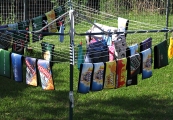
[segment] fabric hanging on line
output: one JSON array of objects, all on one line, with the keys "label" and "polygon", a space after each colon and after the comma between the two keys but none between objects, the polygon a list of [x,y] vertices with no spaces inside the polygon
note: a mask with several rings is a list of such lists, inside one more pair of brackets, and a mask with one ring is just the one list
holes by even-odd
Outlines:
[{"label": "fabric hanging on line", "polygon": [[91,91],[99,91],[103,89],[103,86],[104,82],[103,84],[104,80],[104,63],[102,62],[98,63],[93,63],[93,67],[94,67],[92,78],[91,83],[90,89],[91,87]]},{"label": "fabric hanging on line", "polygon": [[[138,48],[138,44],[133,44],[135,45],[132,45],[126,48],[128,49],[126,50],[127,52],[127,56],[129,56],[134,55],[139,53]],[[128,54],[128,52],[129,52],[129,53]]]},{"label": "fabric hanging on line", "polygon": [[7,30],[8,29],[8,25],[0,25],[0,30]]},{"label": "fabric hanging on line", "polygon": [[78,84],[78,88],[77,92],[80,93],[89,93],[90,89],[90,85],[92,76],[93,68],[93,64],[91,63],[83,63],[82,65],[81,63],[79,77]]},{"label": "fabric hanging on line", "polygon": [[84,62],[83,53],[82,44],[81,42],[78,46],[78,61],[77,59],[78,70],[80,70],[80,65]]},{"label": "fabric hanging on line", "polygon": [[[63,33],[62,34],[64,33],[64,25],[62,24],[61,23],[59,33]],[[59,36],[59,41],[62,42],[64,41],[64,35],[60,35]]]},{"label": "fabric hanging on line", "polygon": [[141,52],[149,48],[152,48],[152,38],[150,37],[140,43],[140,52]]},{"label": "fabric hanging on line", "polygon": [[167,40],[164,40],[164,41],[154,46],[154,69],[163,67],[167,65],[168,65],[168,55],[167,57],[168,53]]},{"label": "fabric hanging on line", "polygon": [[[107,45],[110,46],[112,45],[112,35],[109,34],[105,35],[107,34],[103,35],[103,38],[102,39],[106,41],[107,41]],[[112,31],[110,30],[106,31],[109,33]]]},{"label": "fabric hanging on line", "polygon": [[[128,30],[129,20],[124,18],[118,17],[118,32],[124,32]],[[124,34],[126,38],[127,35],[128,34]]]},{"label": "fabric hanging on line", "polygon": [[[13,38],[12,33],[7,31],[2,31],[4,32],[0,32],[0,49],[8,50],[8,49],[10,46]],[[8,25],[2,25],[4,26],[0,26],[0,29],[6,29],[7,30],[8,29]]]},{"label": "fabric hanging on line", "polygon": [[23,80],[23,69],[22,71],[23,66],[23,62],[22,57],[23,59],[22,55],[16,54],[17,53],[12,53],[11,56],[12,65],[13,71],[13,79],[17,82],[22,82]]},{"label": "fabric hanging on line", "polygon": [[168,55],[169,59],[172,59],[173,55],[173,38],[171,36],[170,38],[168,50]]},{"label": "fabric hanging on line", "polygon": [[[47,18],[47,22],[49,23],[53,21],[54,19],[55,21],[55,12],[56,11],[52,10],[46,13],[45,14]],[[48,31],[53,33],[57,32],[57,29],[56,22],[52,23],[49,27],[48,25]]]},{"label": "fabric hanging on line", "polygon": [[137,85],[137,76],[140,72],[141,59],[139,54],[134,54],[136,55],[129,56],[127,59],[127,77],[126,86],[135,85]]},{"label": "fabric hanging on line", "polygon": [[144,79],[148,78],[152,76],[152,59],[151,52],[151,48],[149,48],[145,50],[140,53],[141,59],[141,67],[142,75],[142,79]]},{"label": "fabric hanging on line", "polygon": [[123,59],[118,59],[117,62],[117,69],[116,73],[117,77],[117,83],[116,81],[117,85],[116,83],[116,88],[125,87],[126,86],[127,74],[126,66],[127,64],[127,58],[121,58]]},{"label": "fabric hanging on line", "polygon": [[124,35],[120,35],[116,38],[118,39],[114,41],[115,49],[115,59],[119,59],[127,57],[126,56],[126,50],[127,48],[126,39]]},{"label": "fabric hanging on line", "polygon": [[109,61],[111,61],[115,60],[115,47],[113,43],[111,46],[108,46],[109,52]]},{"label": "fabric hanging on line", "polygon": [[56,45],[45,42],[42,42],[41,44],[42,50],[43,59],[45,60],[52,61],[53,59],[54,48],[55,46]]},{"label": "fabric hanging on line", "polygon": [[0,50],[0,69],[1,67],[0,72],[0,76],[4,76],[10,78],[11,78],[11,61],[10,57],[11,53],[8,51],[1,49]]},{"label": "fabric hanging on line", "polygon": [[87,53],[85,54],[88,54],[89,58],[90,59],[92,63],[102,62],[106,62],[109,61],[109,54],[108,47],[106,41],[102,40],[103,41],[98,41],[94,43],[89,44],[87,49]]},{"label": "fabric hanging on line", "polygon": [[[57,18],[63,14],[65,13],[65,8],[62,6],[60,6],[54,9],[55,13],[55,18]],[[60,18],[58,21],[57,19],[57,23],[56,23],[58,31],[60,30],[60,27],[62,24],[65,30],[65,24],[64,26],[65,22],[65,17]]]},{"label": "fabric hanging on line", "polygon": [[37,77],[36,62],[36,58],[26,57],[25,57],[26,71],[26,84],[33,86],[37,86],[38,85],[37,81]]},{"label": "fabric hanging on line", "polygon": [[116,65],[117,67],[116,61],[113,61],[109,62],[105,62],[105,69],[104,84],[104,88],[115,88],[116,86]]},{"label": "fabric hanging on line", "polygon": [[[38,16],[34,18],[32,18],[32,31],[36,31],[41,29],[43,26],[42,25],[43,19],[43,15],[39,16]],[[32,34],[32,42],[35,42],[43,39],[43,38],[42,34]]]},{"label": "fabric hanging on line", "polygon": [[37,65],[41,81],[42,89],[45,90],[54,90],[55,88],[54,89],[54,84],[52,76],[52,69],[50,65],[50,61],[44,60],[39,59],[37,63]]}]

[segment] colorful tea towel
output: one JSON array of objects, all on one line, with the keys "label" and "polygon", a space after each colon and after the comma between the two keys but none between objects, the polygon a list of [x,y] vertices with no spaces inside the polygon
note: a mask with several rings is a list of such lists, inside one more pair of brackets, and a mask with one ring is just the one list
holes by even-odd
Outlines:
[{"label": "colorful tea towel", "polygon": [[115,88],[116,86],[116,72],[117,66],[116,61],[112,61],[110,62],[106,62],[105,65],[105,74],[104,78],[105,76],[104,81],[104,88]]},{"label": "colorful tea towel", "polygon": [[54,44],[46,43],[48,42],[43,42],[41,43],[42,51],[43,59],[45,60],[52,61],[53,59],[54,49],[55,45]]},{"label": "colorful tea towel", "polygon": [[78,61],[77,59],[78,70],[80,70],[80,65],[84,62],[83,53],[82,44],[81,42],[78,46]]},{"label": "colorful tea towel", "polygon": [[126,50],[127,48],[126,39],[124,35],[120,35],[116,38],[118,39],[114,41],[115,49],[115,59],[119,59],[127,57],[126,56]]},{"label": "colorful tea towel", "polygon": [[[65,9],[64,6],[61,6],[57,7],[55,10],[54,8],[55,14],[56,19],[57,18],[63,14],[65,13]],[[60,30],[60,26],[63,25],[65,30],[65,24],[64,26],[65,18],[66,17],[63,17],[58,20],[57,21],[57,26],[58,32]]]},{"label": "colorful tea towel", "polygon": [[109,61],[109,56],[108,47],[106,41],[102,40],[103,41],[99,41],[92,43],[90,43],[87,49],[87,54],[88,54],[90,58],[88,59],[90,59],[92,63],[102,62],[106,62]]},{"label": "colorful tea towel", "polygon": [[142,79],[144,79],[148,78],[152,76],[152,59],[151,52],[151,48],[149,48],[145,50],[140,53],[141,57],[141,65],[142,75]]},{"label": "colorful tea towel", "polygon": [[[45,14],[47,18],[47,22],[49,23],[53,21],[54,19],[55,21],[55,12],[56,11],[52,10],[46,13]],[[55,22],[53,23],[48,27],[48,31],[53,33],[56,32],[57,32],[57,27]]]},{"label": "colorful tea towel", "polygon": [[138,44],[133,44],[135,45],[129,46],[130,51],[130,55],[134,55],[139,53],[138,48]]},{"label": "colorful tea towel", "polygon": [[171,36],[170,39],[168,50],[168,55],[169,59],[172,59],[173,55],[173,38]]},{"label": "colorful tea towel", "polygon": [[103,81],[104,83],[103,79],[104,81],[104,63],[102,62],[98,63],[93,63],[94,68],[93,73],[92,79],[91,82],[91,91],[99,91],[103,89],[103,83],[104,85]]},{"label": "colorful tea towel", "polygon": [[149,48],[152,48],[152,38],[150,38],[152,37],[148,38],[140,43],[140,52]]},{"label": "colorful tea towel", "polygon": [[82,65],[81,63],[79,76],[78,85],[78,92],[81,93],[88,93],[90,90],[90,86],[93,70],[93,64],[91,63],[83,63]]},{"label": "colorful tea towel", "polygon": [[[34,18],[32,18],[32,30],[35,31],[39,30],[44,26],[42,24],[43,20],[43,16],[41,15],[42,16],[38,16]],[[43,38],[42,34],[32,34],[32,42],[35,42],[43,39]]]},{"label": "colorful tea towel", "polygon": [[133,55],[127,58],[127,77],[126,86],[135,85],[137,85],[137,76],[140,72],[141,58],[139,54],[134,54],[136,55]]},{"label": "colorful tea towel", "polygon": [[127,72],[126,68],[127,62],[127,58],[121,58],[123,59],[118,59],[117,62],[117,73],[116,71],[117,78],[117,80],[116,83],[117,81],[116,88],[118,88],[126,86]]},{"label": "colorful tea towel", "polygon": [[15,53],[23,55],[24,54],[25,42],[27,42],[21,39],[17,39],[19,40],[15,40],[15,42],[13,42],[12,48],[12,52]]},{"label": "colorful tea towel", "polygon": [[21,59],[23,59],[22,55],[16,54],[17,53],[12,53],[11,56],[12,65],[13,71],[13,79],[17,82],[22,82],[23,80],[23,68],[22,70],[23,66],[23,60]]},{"label": "colorful tea towel", "polygon": [[[129,20],[124,18],[118,17],[118,32],[124,32],[128,30],[128,28]],[[124,34],[126,38],[126,36],[128,34]]]},{"label": "colorful tea towel", "polygon": [[55,88],[54,89],[54,84],[52,76],[52,69],[50,65],[50,61],[44,60],[39,59],[37,63],[37,65],[41,81],[42,89],[45,90],[54,90]]},{"label": "colorful tea towel", "polygon": [[36,62],[36,58],[26,57],[25,57],[26,71],[26,84],[34,86],[37,86],[38,85],[37,81],[37,77]]},{"label": "colorful tea towel", "polygon": [[10,52],[2,49],[0,49],[0,69],[1,67],[0,71],[0,75],[3,76],[10,78],[11,78],[11,65]]},{"label": "colorful tea towel", "polygon": [[154,69],[163,67],[167,65],[168,65],[168,56],[167,55],[168,53],[167,40],[164,40],[164,41],[160,43],[155,46],[154,47]]},{"label": "colorful tea towel", "polygon": [[111,61],[115,60],[115,47],[113,43],[111,46],[108,46],[109,52],[109,61]]},{"label": "colorful tea towel", "polygon": [[[62,34],[64,33],[64,25],[62,24],[61,23],[59,33],[63,33]],[[64,35],[60,35],[59,36],[60,43],[61,42],[65,41],[64,40]]]}]

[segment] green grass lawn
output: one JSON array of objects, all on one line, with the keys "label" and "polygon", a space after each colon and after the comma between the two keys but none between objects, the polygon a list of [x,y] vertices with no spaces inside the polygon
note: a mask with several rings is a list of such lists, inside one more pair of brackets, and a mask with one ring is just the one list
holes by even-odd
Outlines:
[{"label": "green grass lawn", "polygon": [[[171,59],[168,66],[158,69],[153,69],[153,77],[143,80],[141,79],[141,75],[138,75],[138,85],[134,86],[125,87],[117,89],[105,89],[101,91],[97,92],[91,92],[87,94],[83,94],[77,93],[77,88],[79,72],[76,64],[74,67],[74,85],[73,83],[74,91],[74,99],[75,104],[73,114],[73,119],[76,120],[173,120],[173,64],[173,60]],[[23,70],[23,75],[24,77],[23,82],[19,83],[16,82],[12,79],[8,79],[4,77],[0,76],[0,120],[33,120],[37,119],[54,120],[65,120],[69,119],[69,88],[70,84],[69,45],[69,37],[66,35],[64,43],[60,43],[57,39],[59,38],[55,36],[45,37],[44,41],[46,41],[56,44],[56,50],[55,60],[58,62],[53,64],[53,76],[55,87],[55,91],[48,91],[42,90],[41,85],[34,87],[26,85],[25,80],[25,64]],[[145,34],[132,34],[127,36],[127,42],[129,45],[134,43],[138,43],[148,37],[153,37],[153,45],[155,45],[163,40],[164,40],[164,33],[147,33]],[[41,58],[40,48],[40,43],[30,44],[35,48],[33,54],[25,53],[25,56],[30,56],[32,57]],[[77,46],[81,40],[85,47],[85,40],[84,36],[80,37],[75,35],[75,48],[77,51]],[[85,29],[83,26],[76,26],[76,31],[81,32],[85,32],[88,28]],[[68,30],[68,27],[65,29]],[[166,23],[162,23],[163,25]]]}]

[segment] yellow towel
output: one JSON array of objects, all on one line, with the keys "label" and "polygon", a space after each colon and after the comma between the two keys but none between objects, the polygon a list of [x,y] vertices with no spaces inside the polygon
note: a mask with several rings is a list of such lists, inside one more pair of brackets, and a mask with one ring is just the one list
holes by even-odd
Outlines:
[{"label": "yellow towel", "polygon": [[170,41],[168,49],[168,56],[170,60],[173,56],[173,38],[171,37],[170,36]]},{"label": "yellow towel", "polygon": [[[51,21],[55,20],[55,12],[56,11],[52,10],[46,13],[45,14],[47,18],[48,23],[53,22]],[[54,32],[52,33],[57,32],[57,29],[56,22],[55,22],[48,27],[49,31],[50,32]]]}]

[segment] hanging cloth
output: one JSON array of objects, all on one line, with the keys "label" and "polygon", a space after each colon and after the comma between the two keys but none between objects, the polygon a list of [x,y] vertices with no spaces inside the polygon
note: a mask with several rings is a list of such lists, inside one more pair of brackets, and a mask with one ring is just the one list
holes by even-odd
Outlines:
[{"label": "hanging cloth", "polygon": [[78,70],[80,70],[80,65],[84,62],[83,53],[82,44],[81,42],[78,46],[78,61],[77,59]]},{"label": "hanging cloth", "polygon": [[140,43],[140,52],[141,52],[149,48],[152,48],[152,38],[150,38],[152,37],[148,38]]},{"label": "hanging cloth", "polygon": [[173,55],[173,38],[171,36],[170,39],[168,50],[168,55],[169,59],[172,59]]},{"label": "hanging cloth", "polygon": [[54,90],[55,89],[54,86],[52,75],[52,69],[50,65],[50,61],[44,60],[39,59],[37,63],[37,65],[41,81],[42,89],[45,90]]},{"label": "hanging cloth", "polygon": [[91,63],[83,63],[82,65],[81,63],[79,77],[78,84],[78,88],[77,92],[80,93],[89,93],[90,89],[90,85],[92,76],[93,68],[93,64]]},{"label": "hanging cloth", "polygon": [[[64,25],[62,24],[61,23],[59,33],[63,33],[62,34],[64,33]],[[62,42],[64,41],[64,35],[60,35],[59,36],[59,41]]]},{"label": "hanging cloth", "polygon": [[[55,13],[55,17],[57,18],[63,14],[65,13],[65,9],[64,6],[60,6],[54,9]],[[60,27],[62,24],[65,30],[65,24],[64,26],[65,18],[66,17],[64,17],[60,18],[58,21],[57,19],[57,23],[56,23],[58,31],[60,30]]]},{"label": "hanging cloth", "polygon": [[94,68],[91,82],[91,91],[99,91],[103,89],[103,85],[104,75],[104,63],[102,62],[98,63],[93,63]]},{"label": "hanging cloth", "polygon": [[141,65],[142,75],[142,79],[144,79],[148,78],[152,76],[152,59],[151,52],[151,48],[149,48],[145,50],[140,53],[141,59]]},{"label": "hanging cloth", "polygon": [[[118,32],[126,32],[128,29],[129,20],[124,18],[118,17]],[[126,38],[127,33],[123,35],[125,35]]]},{"label": "hanging cloth", "polygon": [[112,61],[110,62],[106,62],[105,65],[105,73],[104,84],[104,88],[115,88],[116,86],[116,61]]},{"label": "hanging cloth", "polygon": [[[47,18],[48,23],[53,22],[51,21],[55,20],[55,12],[56,11],[52,10],[46,13],[45,14]],[[57,32],[57,27],[55,22],[53,23],[48,27],[48,31],[53,33]]]},{"label": "hanging cloth", "polygon": [[23,69],[23,64],[22,55],[16,54],[17,53],[12,53],[11,56],[12,63],[13,73],[13,79],[17,82],[22,82],[23,80],[23,71],[22,67]]},{"label": "hanging cloth", "polygon": [[127,57],[126,56],[126,50],[127,48],[126,39],[124,35],[118,35],[117,38],[118,39],[114,41],[115,49],[115,59],[119,59]]},{"label": "hanging cloth", "polygon": [[37,86],[38,85],[37,81],[37,77],[36,62],[36,58],[26,57],[25,57],[26,71],[26,84],[33,86]]},{"label": "hanging cloth", "polygon": [[52,61],[53,59],[54,49],[55,45],[54,44],[46,43],[48,42],[43,42],[41,43],[42,51],[43,59],[45,60]]},{"label": "hanging cloth", "polygon": [[10,78],[11,78],[11,65],[10,52],[2,49],[0,49],[0,69],[1,67],[0,72],[0,76],[4,76]]},{"label": "hanging cloth", "polygon": [[11,45],[12,40],[13,38],[12,33],[5,31],[6,32],[1,32],[0,35],[0,48],[5,50],[9,50],[8,49]]},{"label": "hanging cloth", "polygon": [[139,54],[134,54],[136,55],[133,55],[127,58],[127,77],[126,86],[135,85],[137,85],[137,76],[140,72],[140,70],[141,58]]},{"label": "hanging cloth", "polygon": [[118,59],[117,62],[117,69],[116,73],[117,77],[117,81],[116,88],[118,88],[126,86],[127,72],[126,68],[127,62],[127,58],[121,58],[123,59]]},{"label": "hanging cloth", "polygon": [[[39,30],[43,27],[42,24],[43,20],[43,16],[41,15],[42,16],[38,16],[34,18],[32,18],[32,30],[35,31]],[[42,34],[33,34],[32,37],[32,42],[35,42],[43,39],[43,38]]]},{"label": "hanging cloth", "polygon": [[108,46],[109,52],[109,61],[113,61],[115,58],[115,47],[113,43],[111,46]]},{"label": "hanging cloth", "polygon": [[168,56],[167,55],[168,53],[167,40],[164,40],[164,41],[160,43],[155,46],[154,47],[154,69],[163,67],[167,65],[168,65]]},{"label": "hanging cloth", "polygon": [[134,55],[139,53],[138,48],[138,44],[133,44],[135,45],[129,46],[130,51],[130,55]]}]

